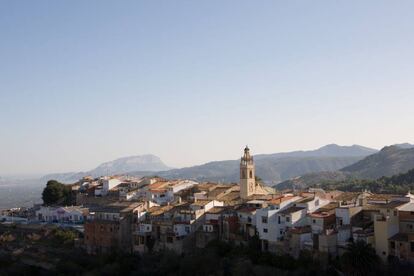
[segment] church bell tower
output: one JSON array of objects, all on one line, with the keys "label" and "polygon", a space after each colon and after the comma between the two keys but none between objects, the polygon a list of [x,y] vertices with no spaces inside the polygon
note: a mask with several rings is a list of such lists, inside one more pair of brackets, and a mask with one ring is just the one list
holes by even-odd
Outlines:
[{"label": "church bell tower", "polygon": [[248,146],[245,147],[243,157],[241,158],[240,167],[240,196],[242,199],[246,199],[250,196],[254,194],[255,194],[256,187],[255,178],[255,168],[253,160],[253,158],[250,154],[250,150],[249,150]]}]

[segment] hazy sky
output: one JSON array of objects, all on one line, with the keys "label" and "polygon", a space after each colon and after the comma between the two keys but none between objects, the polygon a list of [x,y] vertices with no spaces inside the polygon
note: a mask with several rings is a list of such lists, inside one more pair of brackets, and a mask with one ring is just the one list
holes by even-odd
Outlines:
[{"label": "hazy sky", "polygon": [[88,170],[102,162],[124,156],[149,153],[156,154],[170,166],[187,166],[213,160],[238,158],[245,144],[250,144],[253,153],[268,153],[301,149],[313,149],[328,143],[357,144],[379,148],[387,144],[414,141],[414,1],[314,1],[222,1],[124,1],[26,1],[2,0],[0,7],[0,175],[18,173],[40,173]]}]

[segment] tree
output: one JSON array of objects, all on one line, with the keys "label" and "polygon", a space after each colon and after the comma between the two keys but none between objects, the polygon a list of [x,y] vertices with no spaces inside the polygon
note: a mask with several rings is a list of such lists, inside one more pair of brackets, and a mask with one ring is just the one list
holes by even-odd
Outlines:
[{"label": "tree", "polygon": [[375,274],[381,263],[379,258],[376,254],[374,249],[368,244],[363,241],[358,241],[347,246],[347,250],[341,258],[341,265],[343,270],[349,275],[353,275],[357,276],[362,275],[371,275]]},{"label": "tree", "polygon": [[255,175],[255,181],[258,182],[263,182],[262,178],[259,176]]},{"label": "tree", "polygon": [[69,204],[70,202],[71,191],[70,187],[59,182],[55,180],[48,180],[47,184],[42,193],[42,197],[44,204],[44,205],[59,204]]}]

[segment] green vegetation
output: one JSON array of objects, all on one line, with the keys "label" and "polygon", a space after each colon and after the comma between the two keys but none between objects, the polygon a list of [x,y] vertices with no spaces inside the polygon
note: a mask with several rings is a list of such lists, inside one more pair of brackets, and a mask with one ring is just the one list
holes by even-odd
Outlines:
[{"label": "green vegetation", "polygon": [[384,148],[379,152],[369,156],[358,162],[342,169],[341,171],[350,173],[356,177],[363,179],[376,179],[385,176],[390,177],[390,176],[405,172],[413,168],[414,166],[414,148],[407,148],[396,146],[389,146]]},{"label": "green vegetation", "polygon": [[378,270],[381,266],[381,262],[379,258],[376,254],[374,249],[368,244],[362,241],[358,241],[349,245],[346,252],[341,256],[340,260],[341,268],[349,275],[353,275],[357,276],[362,275],[368,275],[374,272],[379,272]]},{"label": "green vegetation", "polygon": [[62,245],[73,245],[74,241],[77,237],[77,234],[74,232],[70,230],[56,229],[55,229],[53,233],[52,233],[55,240],[57,242]]},{"label": "green vegetation", "polygon": [[368,190],[372,192],[381,193],[395,193],[402,194],[414,189],[414,168],[406,173],[393,176],[389,177],[383,177],[376,180],[372,180],[350,179],[343,181],[329,181],[323,182],[314,186],[319,187],[328,190],[334,190],[336,189],[344,191],[355,191]]},{"label": "green vegetation", "polygon": [[42,198],[45,206],[46,205],[52,205],[57,204],[66,205],[70,205],[72,200],[71,195],[71,187],[68,185],[63,184],[55,180],[48,180],[47,184],[42,193]]}]

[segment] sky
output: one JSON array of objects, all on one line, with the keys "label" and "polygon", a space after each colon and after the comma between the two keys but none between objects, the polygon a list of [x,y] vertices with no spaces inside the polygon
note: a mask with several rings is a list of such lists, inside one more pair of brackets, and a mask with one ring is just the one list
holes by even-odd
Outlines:
[{"label": "sky", "polygon": [[182,167],[217,160],[240,158],[244,145],[248,144],[253,153],[271,153],[303,149],[314,149],[329,143],[345,145],[358,144],[375,148],[402,142],[414,142],[414,16],[414,1],[330,1],[275,1],[212,0],[206,1],[107,1],[101,0],[75,1],[24,1],[2,0],[0,6],[0,174],[43,173],[90,170],[103,162],[125,156],[151,153],[157,155],[169,166]]}]

